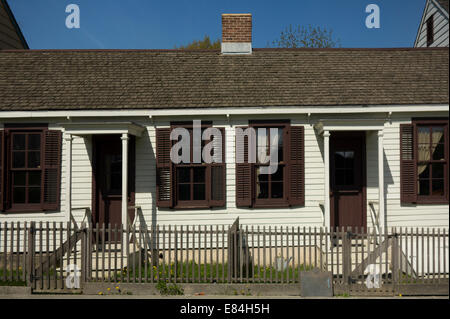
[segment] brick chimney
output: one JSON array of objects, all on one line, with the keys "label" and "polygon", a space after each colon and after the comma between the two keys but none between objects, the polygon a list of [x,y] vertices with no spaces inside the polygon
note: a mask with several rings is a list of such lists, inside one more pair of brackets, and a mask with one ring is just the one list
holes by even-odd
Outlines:
[{"label": "brick chimney", "polygon": [[222,14],[222,37],[221,52],[224,54],[252,54],[252,14]]}]

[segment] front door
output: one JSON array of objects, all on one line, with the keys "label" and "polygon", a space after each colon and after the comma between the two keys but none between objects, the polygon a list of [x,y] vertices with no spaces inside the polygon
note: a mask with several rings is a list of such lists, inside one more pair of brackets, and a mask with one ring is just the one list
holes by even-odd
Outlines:
[{"label": "front door", "polygon": [[[122,143],[120,135],[98,135],[93,137],[94,161],[94,165],[93,182],[94,186],[93,221],[95,226],[97,222],[101,228],[104,223],[106,229],[110,224],[113,230],[117,224],[118,229],[126,221],[122,221]],[[130,138],[128,159],[129,157],[128,178],[129,182],[128,191],[128,205],[133,204],[134,200],[134,139]],[[134,216],[129,217],[134,218]]]},{"label": "front door", "polygon": [[344,227],[344,229],[351,227],[354,231],[355,227],[366,229],[365,180],[365,132],[332,132],[330,140],[330,214],[332,227]]}]

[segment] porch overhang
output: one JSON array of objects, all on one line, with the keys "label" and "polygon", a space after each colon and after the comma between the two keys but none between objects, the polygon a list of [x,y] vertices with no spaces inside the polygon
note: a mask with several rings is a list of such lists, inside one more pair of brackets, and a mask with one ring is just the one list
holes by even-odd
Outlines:
[{"label": "porch overhang", "polygon": [[145,127],[134,122],[128,121],[124,121],[122,122],[79,122],[59,123],[58,125],[64,127],[66,134],[81,136],[89,135],[104,134],[126,134],[133,135],[140,138],[145,130]]},{"label": "porch overhang", "polygon": [[386,121],[386,119],[319,119],[317,123],[314,126],[315,130],[321,135],[326,131],[382,131],[384,128],[384,124]]}]

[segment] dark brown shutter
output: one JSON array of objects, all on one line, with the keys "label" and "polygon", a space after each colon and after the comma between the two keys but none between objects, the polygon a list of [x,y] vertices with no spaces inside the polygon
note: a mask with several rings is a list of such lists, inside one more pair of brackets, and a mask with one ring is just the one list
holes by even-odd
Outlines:
[{"label": "dark brown shutter", "polygon": [[156,203],[158,207],[173,207],[172,179],[173,181],[172,172],[172,166],[170,157],[171,143],[170,136],[171,128],[156,128],[156,168],[157,172],[156,181],[156,196],[157,198]]},{"label": "dark brown shutter", "polygon": [[56,210],[59,208],[60,196],[61,165],[61,155],[62,135],[61,131],[53,130],[44,130],[44,147],[43,176],[43,199],[42,208],[45,210]]},{"label": "dark brown shutter", "polygon": [[[235,167],[236,171],[236,186],[235,184],[236,192],[236,206],[241,207],[250,207],[252,204],[252,184],[251,163],[248,163],[248,136],[244,136],[244,163],[236,163]],[[237,145],[237,135],[235,139],[236,143],[236,159],[238,158],[237,154],[238,150]],[[244,131],[248,127],[241,127]]]},{"label": "dark brown shutter", "polygon": [[0,129],[0,210],[1,212],[4,208],[4,188],[5,190],[4,183],[5,183],[4,174],[5,170],[4,165],[4,146],[5,148],[4,139],[4,131]]},{"label": "dark brown shutter", "polygon": [[226,176],[225,153],[226,148],[225,146],[226,142],[225,129],[223,128],[217,128],[220,130],[222,137],[222,141],[221,145],[222,149],[222,156],[221,163],[216,163],[214,162],[210,164],[211,193],[210,207],[220,207],[225,206],[226,200]]},{"label": "dark brown shutter", "polygon": [[417,201],[416,163],[414,153],[414,128],[413,124],[401,124],[400,127],[400,183],[401,203],[413,203]]},{"label": "dark brown shutter", "polygon": [[288,149],[289,161],[288,167],[289,171],[289,181],[288,179],[289,187],[289,205],[294,206],[301,206],[305,204],[305,185],[304,162],[304,126],[290,126],[289,135],[289,145]]}]

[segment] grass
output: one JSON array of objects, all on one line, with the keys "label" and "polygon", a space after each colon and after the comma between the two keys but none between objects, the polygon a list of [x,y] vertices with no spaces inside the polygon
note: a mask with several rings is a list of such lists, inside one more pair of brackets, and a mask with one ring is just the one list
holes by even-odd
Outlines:
[{"label": "grass", "polygon": [[[219,283],[228,282],[228,264],[208,264],[199,264],[192,261],[188,262],[172,263],[170,265],[161,263],[157,266],[148,265],[146,274],[144,266],[129,269],[125,268],[121,271],[115,273],[119,280],[123,275],[124,280],[129,276],[131,280],[139,278],[139,270],[143,280],[147,279],[147,281],[151,280],[156,281],[164,280],[168,281],[172,281],[176,275],[177,279],[180,280],[182,274],[185,281],[188,273],[189,281],[192,281],[192,274],[194,273],[195,282],[206,283]],[[271,283],[281,282],[281,277],[285,283],[289,274],[289,279],[291,282],[293,277],[298,282],[299,275],[299,271],[310,271],[314,267],[301,265],[298,267],[289,267],[283,271],[279,271],[273,267],[260,268],[257,266],[249,267],[249,282],[264,282],[264,277],[268,283],[272,277]],[[244,267],[242,274],[243,281],[246,281],[246,267]],[[241,276],[237,275],[239,281]],[[150,267],[154,268],[151,271]],[[253,277],[252,275],[253,268]]]},{"label": "grass", "polygon": [[[22,280],[23,276],[23,272],[20,268],[19,271],[15,270],[8,270],[0,269],[0,286],[26,286],[26,282]],[[12,276],[13,280],[10,280],[11,276],[12,273]],[[4,280],[5,276],[6,273],[6,280]],[[19,280],[16,279],[19,278]]]}]

